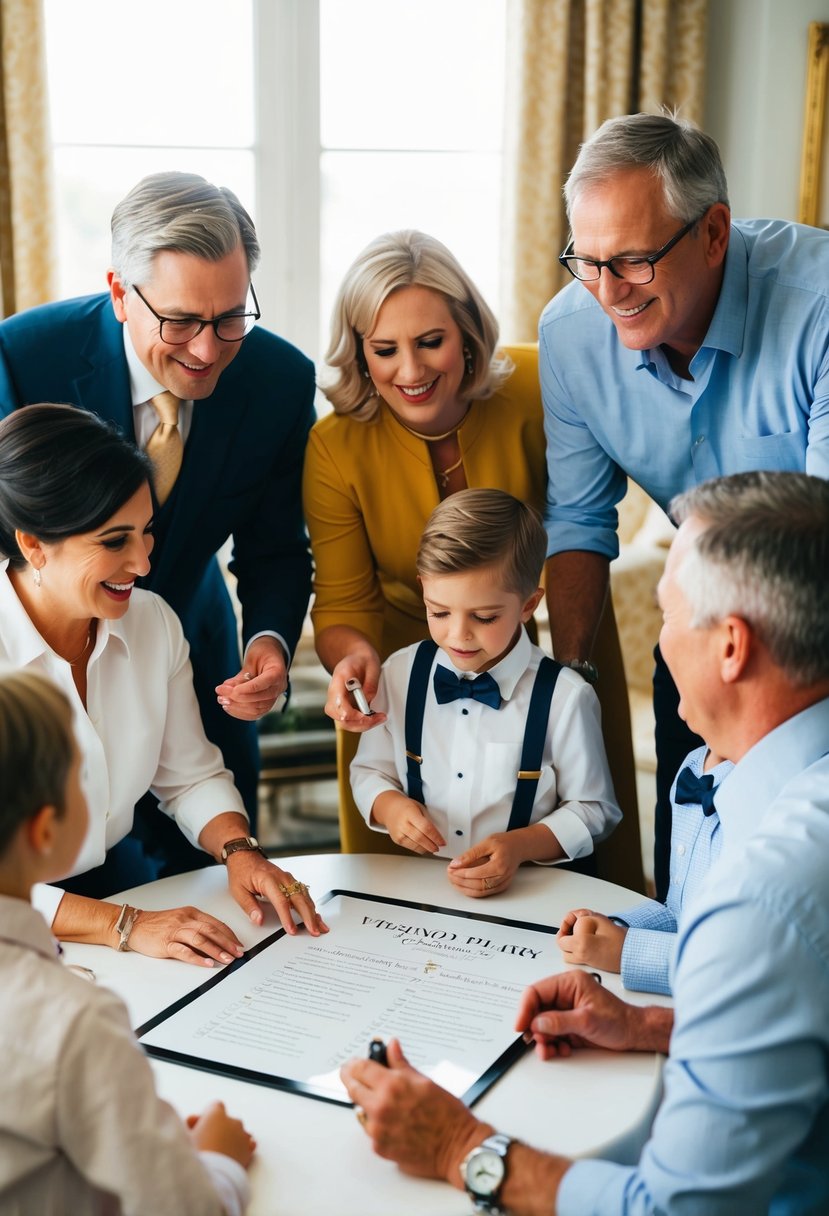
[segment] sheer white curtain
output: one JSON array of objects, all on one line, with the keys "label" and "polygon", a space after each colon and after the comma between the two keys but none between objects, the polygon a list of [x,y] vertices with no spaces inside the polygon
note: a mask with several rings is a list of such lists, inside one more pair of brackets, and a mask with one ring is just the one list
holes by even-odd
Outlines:
[{"label": "sheer white curtain", "polygon": [[43,18],[41,0],[2,0],[0,7],[0,315],[5,316],[52,298],[54,273],[51,150],[48,135],[48,101],[44,47]]}]

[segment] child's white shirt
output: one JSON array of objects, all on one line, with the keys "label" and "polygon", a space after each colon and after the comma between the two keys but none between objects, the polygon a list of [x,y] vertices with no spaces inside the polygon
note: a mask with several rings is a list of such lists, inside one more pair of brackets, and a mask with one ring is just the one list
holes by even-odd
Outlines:
[{"label": "child's white shirt", "polygon": [[[532,644],[524,628],[513,649],[489,671],[498,684],[502,702],[498,711],[469,697],[438,705],[433,688],[433,671],[438,664],[463,677],[439,648],[430,671],[423,723],[421,772],[425,808],[447,843],[436,855],[452,859],[493,833],[506,830],[515,793],[528,710],[536,673],[544,652]],[[591,854],[595,842],[607,836],[621,819],[609,772],[601,730],[599,704],[593,689],[575,672],[565,667],[559,674],[549,712],[539,781],[530,822],[543,822],[555,835],[570,861]],[[387,722],[363,733],[350,771],[355,802],[371,828],[386,831],[371,820],[371,809],[378,795],[390,789],[406,792],[405,709],[409,678],[418,643],[394,653],[384,664],[372,708],[387,714]]]}]

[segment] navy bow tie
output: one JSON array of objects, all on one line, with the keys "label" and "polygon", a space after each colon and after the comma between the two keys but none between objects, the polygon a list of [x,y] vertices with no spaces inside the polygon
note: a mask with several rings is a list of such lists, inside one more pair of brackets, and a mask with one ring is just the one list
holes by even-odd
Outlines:
[{"label": "navy bow tie", "polygon": [[476,700],[497,710],[501,704],[501,697],[497,682],[487,671],[473,680],[460,678],[444,666],[438,665],[435,670],[433,678],[434,689],[438,703],[442,704],[459,699],[468,698]]},{"label": "navy bow tie", "polygon": [[712,774],[706,774],[697,778],[690,766],[686,766],[681,771],[677,779],[675,797],[676,803],[700,805],[705,816],[710,816],[716,809],[714,802],[716,792],[714,788],[714,778]]}]

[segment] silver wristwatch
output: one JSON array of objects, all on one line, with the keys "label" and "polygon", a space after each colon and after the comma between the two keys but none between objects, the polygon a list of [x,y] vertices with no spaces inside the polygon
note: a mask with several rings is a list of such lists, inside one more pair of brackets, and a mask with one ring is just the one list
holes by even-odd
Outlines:
[{"label": "silver wristwatch", "polygon": [[474,1212],[486,1213],[490,1216],[507,1216],[506,1211],[499,1206],[498,1198],[506,1173],[506,1157],[513,1140],[505,1134],[493,1134],[469,1152],[460,1165],[461,1176],[466,1190],[472,1200]]}]

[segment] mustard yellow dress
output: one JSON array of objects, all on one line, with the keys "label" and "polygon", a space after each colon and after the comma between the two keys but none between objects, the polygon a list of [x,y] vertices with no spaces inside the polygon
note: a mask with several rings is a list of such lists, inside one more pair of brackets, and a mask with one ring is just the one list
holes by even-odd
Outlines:
[{"label": "mustard yellow dress", "polygon": [[[440,497],[427,443],[408,432],[382,401],[374,418],[365,421],[331,413],[317,421],[310,434],[305,458],[303,496],[315,567],[312,619],[316,635],[332,625],[348,625],[366,635],[383,660],[396,650],[428,636],[426,617],[414,566],[422,529]],[[547,482],[545,441],[535,345],[504,347],[516,368],[494,396],[473,402],[458,434],[467,487],[496,487],[535,507],[543,515]],[[348,769],[360,736],[338,730],[341,839],[344,851],[400,851],[386,836],[369,831],[351,799]],[[619,798],[619,777],[613,773]]]}]

